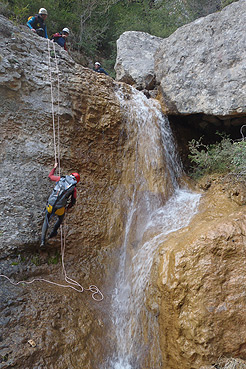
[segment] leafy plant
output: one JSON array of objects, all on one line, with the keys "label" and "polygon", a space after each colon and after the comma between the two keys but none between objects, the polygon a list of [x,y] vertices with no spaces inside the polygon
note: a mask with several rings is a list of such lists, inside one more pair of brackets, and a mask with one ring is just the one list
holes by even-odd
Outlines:
[{"label": "leafy plant", "polygon": [[193,139],[193,140],[189,142],[189,147],[190,153],[189,157],[192,163],[196,163],[196,166],[193,166],[193,176],[196,178],[206,174],[219,173],[232,173],[237,174],[242,176],[246,175],[246,141],[235,142],[229,138],[226,134],[222,134],[217,132],[217,134],[221,137],[221,141],[214,144],[206,145],[202,143],[203,137],[202,137],[197,141]]},{"label": "leafy plant", "polygon": [[[47,9],[48,13],[48,17],[46,21],[48,34],[49,36],[67,26],[71,31],[68,41],[68,45],[70,52],[80,52],[92,61],[98,60],[103,62],[108,72],[114,77],[113,65],[114,66],[116,54],[116,41],[123,32],[128,31],[143,31],[161,37],[167,37],[179,27],[193,20],[198,16],[204,15],[202,12],[204,0],[187,0],[186,2],[176,0],[67,0],[62,1],[48,0],[36,0],[35,2],[28,0],[2,0],[3,7],[7,9],[12,14],[11,19],[19,23],[26,24],[28,17],[37,14],[39,8],[43,7]],[[197,5],[201,1],[202,5]]]},{"label": "leafy plant", "polygon": [[13,11],[14,11],[14,15],[12,15],[11,14],[10,19],[16,23],[20,23],[23,19],[27,17],[29,9],[29,6],[27,5],[25,6],[15,5]]}]

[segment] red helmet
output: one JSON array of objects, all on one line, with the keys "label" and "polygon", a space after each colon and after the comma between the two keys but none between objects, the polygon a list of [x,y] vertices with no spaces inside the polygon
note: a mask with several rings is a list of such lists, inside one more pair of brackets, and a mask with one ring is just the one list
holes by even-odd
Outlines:
[{"label": "red helmet", "polygon": [[76,178],[77,182],[78,184],[80,180],[80,175],[77,173],[71,173],[71,175],[72,175]]}]

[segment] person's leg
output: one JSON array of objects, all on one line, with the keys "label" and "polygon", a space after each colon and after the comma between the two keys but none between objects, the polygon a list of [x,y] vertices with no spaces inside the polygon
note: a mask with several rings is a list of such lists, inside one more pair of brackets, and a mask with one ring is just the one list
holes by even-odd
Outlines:
[{"label": "person's leg", "polygon": [[53,230],[52,231],[49,236],[49,238],[52,238],[56,236],[57,235],[57,231],[59,228],[64,218],[65,214],[65,213],[63,214],[59,216],[58,215],[58,219],[54,226]]},{"label": "person's leg", "polygon": [[41,244],[40,246],[44,246],[45,244],[45,240],[47,231],[49,224],[49,220],[51,215],[46,209],[45,213],[45,217],[44,222],[42,227]]}]

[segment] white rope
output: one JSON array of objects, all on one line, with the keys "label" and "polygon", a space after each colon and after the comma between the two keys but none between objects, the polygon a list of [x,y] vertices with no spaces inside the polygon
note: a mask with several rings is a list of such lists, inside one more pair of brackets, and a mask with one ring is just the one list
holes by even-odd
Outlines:
[{"label": "white rope", "polygon": [[242,136],[242,139],[244,142],[245,138],[245,137],[243,133],[243,130],[246,126],[246,125],[242,125],[244,126],[241,126],[240,132]]},{"label": "white rope", "polygon": [[[90,291],[92,294],[92,298],[96,301],[101,301],[105,298],[96,285],[91,285],[86,290],[81,284],[69,277],[67,275],[65,267],[65,260],[64,262],[65,254],[66,239],[65,234],[65,218],[64,220],[64,238],[63,235],[63,228],[61,225],[61,250],[62,266],[62,270],[64,275],[64,279],[67,285],[66,285],[41,278],[36,278],[30,281],[23,281],[13,282],[10,278],[3,274],[0,274],[0,276],[8,280],[12,285],[17,286],[20,284],[31,284],[37,281],[44,282],[60,287],[65,288],[69,288],[81,293],[85,291]],[[54,150],[55,162],[57,162],[56,142],[55,125],[54,103],[53,92],[52,79],[51,62],[50,47],[49,43],[50,41],[48,38],[49,67],[50,69],[50,76],[51,96],[52,112],[53,130]],[[58,82],[58,143],[58,155],[59,177],[60,175],[60,138],[59,115],[60,88],[59,77],[59,71],[55,49],[55,46],[53,42],[53,48],[55,57],[57,78]]]},{"label": "white rope", "polygon": [[[70,284],[66,285],[55,282],[41,278],[36,278],[30,281],[24,281],[24,280],[16,282],[11,281],[11,279],[5,275],[4,274],[0,274],[0,277],[2,277],[8,280],[12,285],[17,286],[20,284],[31,284],[38,281],[48,283],[59,287],[66,288],[70,288],[80,293],[86,291],[84,290],[91,291],[92,293],[92,298],[96,301],[102,301],[104,298],[103,294],[100,291],[95,285],[91,285],[88,289],[83,288],[78,282],[74,281],[76,284],[76,285],[80,287],[80,289],[71,286],[72,282],[65,281]],[[97,298],[95,297],[98,293],[99,297]],[[71,281],[73,281],[72,278]]]},{"label": "white rope", "polygon": [[60,86],[59,75],[59,71],[57,59],[55,48],[55,44],[56,43],[52,42],[53,46],[53,51],[54,51],[56,67],[57,79],[58,84],[57,87],[58,92],[57,95],[58,100],[57,103],[57,140],[58,146],[57,144],[58,156],[58,171],[59,177],[61,174],[60,155]]},{"label": "white rope", "polygon": [[55,162],[57,162],[56,142],[55,129],[55,119],[54,108],[53,93],[52,76],[51,62],[50,45],[50,41],[51,40],[47,39],[48,45],[48,52],[49,64],[50,76],[50,80],[51,98],[51,103],[52,115],[53,133],[53,138],[54,150]]}]

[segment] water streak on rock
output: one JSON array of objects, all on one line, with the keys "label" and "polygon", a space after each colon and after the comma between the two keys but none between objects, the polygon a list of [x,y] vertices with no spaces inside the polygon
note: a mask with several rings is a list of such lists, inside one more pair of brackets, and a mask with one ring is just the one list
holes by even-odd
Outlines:
[{"label": "water streak on rock", "polygon": [[195,212],[199,201],[200,195],[192,193],[185,189],[178,189],[178,179],[183,172],[177,155],[168,120],[162,113],[158,102],[146,99],[144,95],[132,89],[132,93],[126,96],[125,91],[121,89],[118,94],[127,124],[128,133],[135,129],[135,163],[134,168],[129,167],[127,177],[131,177],[132,188],[128,190],[131,200],[127,216],[124,239],[121,250],[118,275],[116,276],[112,307],[112,318],[115,331],[114,353],[107,363],[107,368],[120,369],[161,368],[161,356],[158,339],[157,310],[154,306],[149,312],[145,306],[146,294],[149,288],[149,279],[156,249],[169,233],[186,226]]}]

